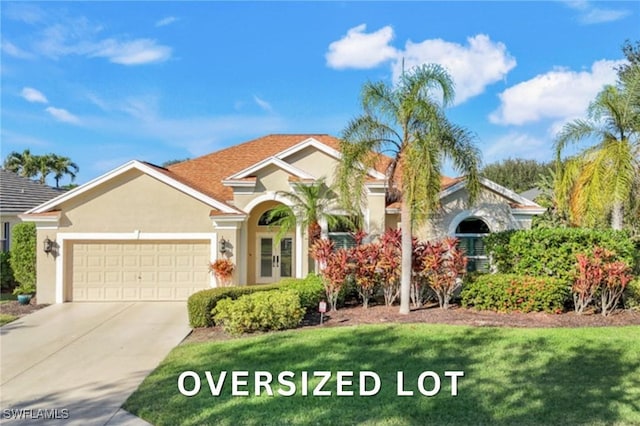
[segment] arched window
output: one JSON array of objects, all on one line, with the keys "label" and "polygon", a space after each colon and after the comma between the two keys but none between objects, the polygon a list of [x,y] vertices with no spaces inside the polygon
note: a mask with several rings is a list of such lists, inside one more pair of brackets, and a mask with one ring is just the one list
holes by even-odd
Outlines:
[{"label": "arched window", "polygon": [[482,237],[490,233],[489,227],[482,219],[471,217],[460,222],[456,228],[455,235],[460,241],[460,246],[466,253],[468,260],[467,271],[488,271],[489,264]]}]

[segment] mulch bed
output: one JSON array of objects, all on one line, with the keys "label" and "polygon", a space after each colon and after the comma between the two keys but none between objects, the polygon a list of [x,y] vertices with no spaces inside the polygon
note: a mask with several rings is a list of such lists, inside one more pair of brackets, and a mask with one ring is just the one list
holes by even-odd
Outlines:
[{"label": "mulch bed", "polygon": [[[303,321],[301,328],[348,326],[363,324],[420,323],[457,325],[485,327],[523,327],[527,328],[574,327],[594,327],[640,325],[640,311],[624,310],[619,310],[606,317],[592,311],[580,315],[570,312],[559,314],[552,314],[540,312],[530,313],[499,313],[491,311],[478,311],[453,305],[449,310],[440,310],[436,303],[420,308],[411,310],[410,315],[400,315],[398,306],[371,306],[365,309],[360,306],[343,308],[324,315],[324,324],[320,326],[320,314],[315,312],[307,315]],[[201,342],[215,340],[226,340],[234,338],[223,331],[221,327],[194,329],[190,335],[185,339],[184,343]]]},{"label": "mulch bed", "polygon": [[0,313],[20,317],[27,315],[33,312],[43,308],[49,306],[48,304],[38,304],[35,297],[31,299],[30,304],[24,305],[20,304],[14,300],[5,302],[0,304]]}]

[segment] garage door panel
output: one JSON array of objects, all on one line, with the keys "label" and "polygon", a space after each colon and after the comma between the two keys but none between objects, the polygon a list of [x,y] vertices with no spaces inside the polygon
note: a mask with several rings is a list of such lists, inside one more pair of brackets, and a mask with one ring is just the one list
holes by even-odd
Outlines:
[{"label": "garage door panel", "polygon": [[74,243],[69,246],[72,271],[68,285],[71,289],[72,300],[81,301],[122,300],[186,300],[190,295],[199,290],[209,288],[210,276],[208,269],[210,242],[106,242]]}]

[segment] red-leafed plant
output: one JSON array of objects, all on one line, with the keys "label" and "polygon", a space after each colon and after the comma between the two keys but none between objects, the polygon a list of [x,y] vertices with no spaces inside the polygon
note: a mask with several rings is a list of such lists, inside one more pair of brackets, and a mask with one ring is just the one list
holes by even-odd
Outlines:
[{"label": "red-leafed plant", "polygon": [[328,303],[331,311],[337,310],[337,302],[338,296],[349,274],[349,258],[346,250],[339,250],[332,253],[326,258],[326,266],[322,269],[321,274],[323,278],[323,282]]},{"label": "red-leafed plant", "polygon": [[318,262],[320,274],[326,267],[328,258],[333,252],[335,247],[333,241],[326,239],[319,239],[311,246],[310,250],[310,254],[313,259]]},{"label": "red-leafed plant", "polygon": [[632,279],[630,267],[626,263],[619,261],[612,261],[614,253],[601,247],[595,247],[590,255],[581,253],[576,255],[577,259],[577,274],[572,287],[575,311],[580,314],[592,302],[599,291],[600,293],[601,312],[603,316],[607,316],[616,308],[627,285]]},{"label": "red-leafed plant", "polygon": [[466,271],[467,258],[462,251],[458,247],[458,240],[455,238],[446,238],[438,242],[426,244],[423,260],[422,274],[426,277],[429,285],[436,295],[441,309],[448,309],[450,300],[454,293],[462,285],[462,277]]},{"label": "red-leafed plant", "polygon": [[350,271],[354,277],[357,290],[363,301],[363,307],[367,309],[369,300],[375,293],[380,278],[377,269],[377,265],[380,249],[379,244],[372,244],[359,245],[348,251],[348,255],[350,262]]},{"label": "red-leafed plant", "polygon": [[619,261],[618,261],[605,264],[605,279],[601,291],[601,312],[603,316],[609,315],[617,306],[628,284],[632,279],[631,269],[626,263]]},{"label": "red-leafed plant", "polygon": [[390,245],[385,246],[381,246],[379,252],[378,259],[376,267],[379,275],[382,289],[386,306],[391,306],[398,297],[400,290],[400,272],[401,258],[399,249],[397,247]]},{"label": "red-leafed plant", "polygon": [[231,260],[226,258],[221,258],[210,264],[209,270],[214,274],[219,284],[223,287],[227,286],[231,284],[231,279],[235,266]]}]

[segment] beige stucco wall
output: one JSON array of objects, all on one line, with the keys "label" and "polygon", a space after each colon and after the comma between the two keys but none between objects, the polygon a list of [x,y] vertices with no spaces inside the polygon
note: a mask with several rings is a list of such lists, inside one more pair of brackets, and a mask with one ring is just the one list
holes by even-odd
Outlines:
[{"label": "beige stucco wall", "polygon": [[[55,303],[56,257],[53,253],[48,255],[41,250],[45,237],[55,241],[58,233],[131,233],[138,231],[145,233],[216,233],[210,217],[211,207],[196,199],[136,170],[131,170],[65,202],[60,205],[61,214],[58,229],[38,229],[37,272],[37,295],[39,303]],[[219,231],[219,235],[233,241],[233,246],[237,247],[238,231]],[[70,276],[70,256],[65,250],[65,278]],[[50,223],[41,226],[50,227]],[[58,246],[58,250],[65,249]]]},{"label": "beige stucco wall", "polygon": [[210,216],[211,207],[196,199],[136,170],[130,170],[87,192],[71,199],[61,205],[62,215],[60,226],[60,232],[132,232],[136,230],[143,232],[214,232]]},{"label": "beige stucco wall", "polygon": [[492,233],[509,229],[520,228],[521,226],[514,218],[507,200],[502,196],[488,189],[483,187],[472,206],[468,202],[468,191],[464,188],[448,196],[441,200],[441,209],[430,217],[430,220],[416,231],[416,236],[422,239],[439,239],[450,235],[460,221],[467,217],[477,217],[482,219],[487,223]]},{"label": "beige stucco wall", "polygon": [[313,147],[308,147],[300,151],[285,158],[284,161],[312,175],[317,178],[325,177],[327,185],[331,186],[333,184],[335,175],[335,169],[339,162],[334,158],[320,151]]}]

